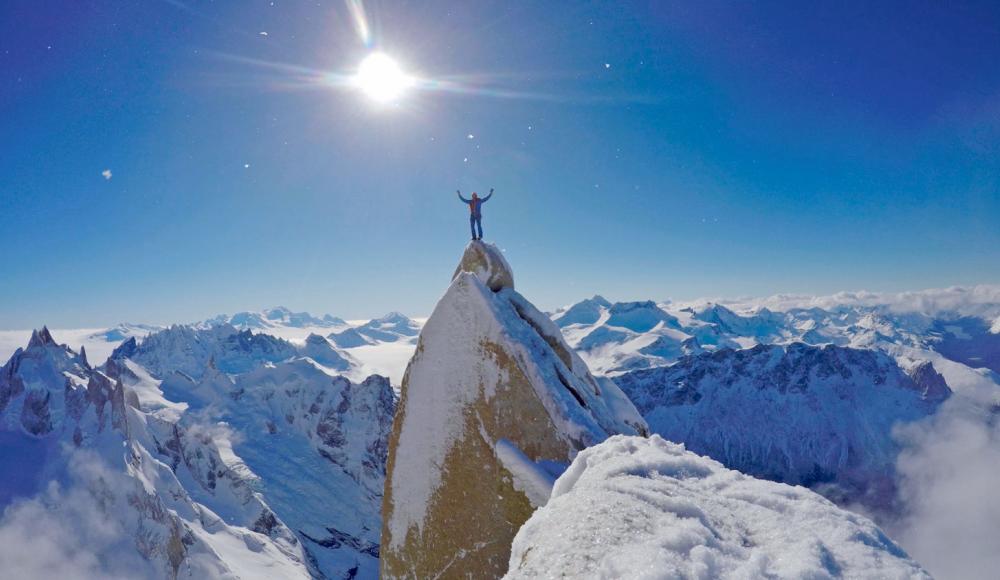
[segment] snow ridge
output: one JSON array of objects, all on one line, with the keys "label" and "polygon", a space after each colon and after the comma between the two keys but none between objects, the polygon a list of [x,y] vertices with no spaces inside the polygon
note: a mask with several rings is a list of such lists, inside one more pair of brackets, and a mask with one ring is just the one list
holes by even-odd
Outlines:
[{"label": "snow ridge", "polygon": [[567,471],[556,482],[549,502],[533,514],[514,539],[507,575],[508,579],[566,577],[633,578],[673,577],[682,578],[855,578],[931,578],[870,520],[841,509],[811,491],[745,476],[655,435],[648,439],[618,435],[579,453]]}]

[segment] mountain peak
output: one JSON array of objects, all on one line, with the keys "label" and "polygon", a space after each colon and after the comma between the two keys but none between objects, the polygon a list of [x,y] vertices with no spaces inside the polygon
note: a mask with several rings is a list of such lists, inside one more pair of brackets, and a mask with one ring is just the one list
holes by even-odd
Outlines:
[{"label": "mountain peak", "polygon": [[606,308],[610,308],[612,304],[606,298],[599,294],[595,294],[592,298],[588,299],[593,303]]},{"label": "mountain peak", "polygon": [[388,313],[374,320],[374,321],[379,322],[391,323],[402,322],[407,322],[411,320],[408,317],[401,313],[397,311],[392,311]]},{"label": "mountain peak", "polygon": [[490,288],[493,292],[497,292],[504,288],[514,289],[514,283],[512,270],[499,249],[493,244],[477,241],[471,241],[467,246],[460,262],[453,275],[452,280],[458,277],[460,273],[465,272],[471,273],[478,277],[483,284]]},{"label": "mountain peak", "polygon": [[513,289],[512,271],[496,246],[475,241],[467,246],[452,282],[424,326],[402,382],[400,403],[389,442],[380,561],[382,578],[447,576],[500,577],[508,567],[510,542],[520,527],[547,497],[552,477],[546,467],[566,463],[581,449],[617,433],[646,433],[646,424],[622,392],[611,382],[595,378],[564,340],[556,324]]},{"label": "mountain peak", "polygon": [[43,326],[41,330],[33,330],[33,331],[27,348],[47,346],[55,346],[56,344],[49,331],[46,326]]}]

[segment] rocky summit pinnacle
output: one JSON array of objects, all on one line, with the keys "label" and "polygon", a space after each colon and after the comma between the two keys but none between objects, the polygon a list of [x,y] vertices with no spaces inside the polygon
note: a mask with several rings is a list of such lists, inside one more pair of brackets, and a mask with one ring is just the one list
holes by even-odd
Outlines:
[{"label": "rocky summit pinnacle", "polygon": [[486,286],[492,291],[497,292],[504,288],[514,289],[513,273],[509,265],[501,252],[494,244],[490,244],[480,241],[471,241],[466,248],[461,261],[453,274],[452,280],[456,279],[463,271],[473,274]]},{"label": "rocky summit pinnacle", "polygon": [[554,323],[513,289],[513,274],[497,247],[479,241],[468,244],[451,284],[424,327],[402,383],[401,397],[389,444],[380,565],[382,577],[499,577],[507,571],[512,538],[534,510],[547,501],[553,479],[578,451],[618,433],[646,434],[647,426],[623,393],[611,382],[593,377],[581,359],[568,347]]},{"label": "rocky summit pinnacle", "polygon": [[28,348],[55,345],[56,344],[50,332],[47,328],[47,326],[43,326],[41,330],[34,330],[29,341]]}]

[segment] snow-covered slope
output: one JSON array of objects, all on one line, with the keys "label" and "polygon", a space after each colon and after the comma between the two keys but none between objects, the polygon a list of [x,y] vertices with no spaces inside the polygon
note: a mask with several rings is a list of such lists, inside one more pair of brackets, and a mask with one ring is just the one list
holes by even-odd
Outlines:
[{"label": "snow-covered slope", "polygon": [[[0,538],[27,527],[35,510],[57,510],[58,518],[48,524],[58,532],[90,534],[95,511],[108,520],[102,542],[81,541],[76,552],[93,561],[132,562],[126,569],[97,565],[85,575],[163,578],[370,577],[377,576],[386,453],[396,400],[388,379],[374,375],[358,383],[337,375],[338,353],[326,339],[315,334],[300,348],[282,352],[290,343],[225,327],[202,328],[172,327],[141,342],[127,340],[99,370],[82,356],[55,342],[46,329],[33,333],[28,349],[19,350],[0,371],[0,508],[11,506],[0,522]],[[17,564],[30,578],[51,567],[42,555],[19,555]],[[224,361],[232,372],[225,372],[216,361]],[[10,560],[0,546],[0,561]],[[115,482],[105,490],[103,481]]]},{"label": "snow-covered slope", "polygon": [[377,576],[382,498],[388,437],[395,408],[395,396],[386,378],[373,376],[358,384],[343,377],[333,377],[310,359],[300,359],[261,367],[233,378],[210,365],[196,382],[181,373],[171,373],[160,385],[167,398],[187,401],[191,407],[180,425],[225,425],[232,441],[231,450],[254,474],[260,492],[280,520],[298,534],[311,561],[318,570],[332,578],[352,573],[367,577]]},{"label": "snow-covered slope", "polygon": [[533,514],[514,539],[507,578],[909,578],[930,578],[927,574],[867,518],[843,510],[809,490],[751,478],[655,436],[648,438],[617,436],[581,452],[555,484],[549,502]]},{"label": "snow-covered slope", "polygon": [[919,364],[906,374],[891,357],[880,352],[832,346],[819,347],[795,343],[787,346],[761,345],[746,350],[723,350],[683,358],[672,366],[632,371],[615,379],[640,410],[653,432],[724,463],[728,467],[763,478],[809,486],[822,483],[837,483],[840,492],[856,499],[867,493],[877,504],[886,499],[891,491],[894,464],[900,448],[893,438],[893,427],[931,416],[952,391],[930,363]]},{"label": "snow-covered slope", "polygon": [[513,273],[496,246],[473,241],[468,245],[451,284],[426,323],[402,384],[402,397],[390,441],[389,468],[385,494],[381,573],[383,577],[498,576],[506,570],[510,540],[531,512],[546,478],[544,465],[569,461],[578,450],[604,440],[609,434],[645,432],[645,425],[631,404],[613,384],[596,380],[563,340],[556,325],[513,289]]},{"label": "snow-covered slope", "polygon": [[[120,379],[124,368],[112,364],[108,375],[90,366],[84,357],[55,342],[46,328],[34,333],[26,349],[17,351],[0,371],[0,475],[2,479],[0,502],[6,508],[0,521],[0,537],[16,539],[42,527],[41,543],[63,536],[67,542],[67,554],[18,549],[24,540],[5,543],[0,549],[5,573],[18,577],[44,577],[70,562],[83,566],[72,572],[85,577],[180,578],[228,577],[232,578],[307,577],[306,555],[295,535],[279,521],[251,483],[252,477],[215,439],[179,433],[172,408],[163,413],[141,410],[137,394]],[[168,465],[157,437],[173,433],[175,450],[185,459]]]}]

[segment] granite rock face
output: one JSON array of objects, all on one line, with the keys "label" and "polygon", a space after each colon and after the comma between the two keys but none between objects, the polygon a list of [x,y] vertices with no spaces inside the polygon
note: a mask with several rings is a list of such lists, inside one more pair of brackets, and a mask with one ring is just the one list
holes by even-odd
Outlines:
[{"label": "granite rock face", "polygon": [[388,472],[384,496],[381,565],[382,577],[500,577],[507,569],[512,539],[537,506],[547,498],[553,476],[582,449],[617,433],[646,434],[646,425],[626,397],[612,382],[595,380],[579,357],[567,346],[554,323],[513,290],[513,273],[496,246],[474,241],[467,248],[451,284],[424,327],[402,384],[402,394],[389,443]]}]

